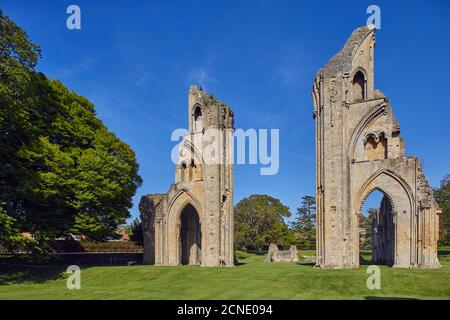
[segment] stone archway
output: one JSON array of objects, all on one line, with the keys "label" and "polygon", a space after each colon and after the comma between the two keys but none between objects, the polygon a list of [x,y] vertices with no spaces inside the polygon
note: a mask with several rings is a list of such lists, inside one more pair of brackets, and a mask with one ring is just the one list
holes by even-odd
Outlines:
[{"label": "stone archway", "polygon": [[[368,178],[361,188],[355,202],[355,227],[358,226],[358,221],[364,203],[370,194],[376,190],[380,191],[384,196],[380,206],[379,214],[374,223],[374,227],[376,231],[374,240],[375,244],[372,261],[374,263],[398,267],[409,267],[411,264],[412,254],[415,250],[415,246],[411,240],[414,236],[414,232],[415,218],[412,213],[414,212],[412,197],[412,191],[404,181],[394,173],[387,170],[381,170]],[[359,253],[359,237],[354,237],[355,240],[354,247]],[[359,231],[355,228],[354,233]]]},{"label": "stone archway", "polygon": [[[206,248],[205,243],[206,238],[205,236],[204,212],[197,199],[189,192],[185,190],[181,190],[173,197],[173,201],[168,206],[165,227],[167,231],[166,236],[166,249],[168,253],[168,265],[178,265],[182,264],[182,230],[186,230],[185,226],[189,226],[189,224],[198,221],[198,224],[194,224],[198,227],[198,233],[204,236],[200,238],[200,243],[199,248]],[[200,257],[198,260],[202,266],[205,262],[204,256],[205,252],[199,251]]]},{"label": "stone archway", "polygon": [[[382,195],[382,199],[366,219],[369,219],[369,228],[371,255],[371,264],[393,266],[395,263],[395,252],[396,248],[395,241],[396,227],[394,205],[391,196],[378,186],[369,191],[362,201],[360,207],[358,214],[358,218],[362,218],[363,214],[362,209],[367,199],[372,195],[378,192]],[[368,230],[362,228],[362,232],[366,233]],[[361,249],[361,243],[359,243],[357,248]],[[361,242],[361,238],[359,236],[357,240]]]},{"label": "stone archway", "polygon": [[180,251],[179,249],[180,257],[180,264],[185,265],[201,265],[201,259],[202,239],[201,226],[199,216],[197,211],[191,204],[187,204],[181,211],[180,220],[180,234],[179,241]]}]

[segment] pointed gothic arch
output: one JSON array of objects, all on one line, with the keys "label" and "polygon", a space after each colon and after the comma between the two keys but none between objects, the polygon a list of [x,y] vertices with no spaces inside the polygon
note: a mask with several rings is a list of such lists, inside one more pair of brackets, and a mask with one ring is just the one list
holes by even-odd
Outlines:
[{"label": "pointed gothic arch", "polygon": [[[399,175],[388,169],[381,169],[367,179],[362,185],[354,202],[353,217],[354,225],[357,226],[359,217],[365,200],[376,190],[380,191],[384,196],[382,204],[380,206],[380,215],[375,223],[384,230],[374,235],[372,253],[373,263],[404,267],[410,264],[412,254],[416,249],[415,243],[410,239],[414,237],[415,232],[410,226],[417,224],[414,212],[414,199],[411,188]],[[355,238],[355,248],[359,249],[359,238]]]},{"label": "pointed gothic arch", "polygon": [[[195,264],[200,264],[204,260],[202,255],[205,253],[200,249],[204,247],[204,237],[200,236],[205,234],[204,225],[204,212],[198,200],[187,190],[180,190],[174,195],[173,199],[168,206],[168,213],[165,218],[167,250],[169,254],[168,259],[168,265]],[[183,256],[183,243],[185,239],[183,241],[183,233],[185,221],[183,221],[183,216],[186,208],[189,208],[191,222],[191,227],[196,231],[186,236],[195,237],[197,241],[189,243],[193,246],[194,242],[198,247],[196,250],[196,258],[187,263]]]},{"label": "pointed gothic arch", "polygon": [[189,203],[182,208],[180,215],[179,246],[179,264],[186,265],[200,265],[202,260],[201,254],[202,246],[202,235],[199,212]]}]

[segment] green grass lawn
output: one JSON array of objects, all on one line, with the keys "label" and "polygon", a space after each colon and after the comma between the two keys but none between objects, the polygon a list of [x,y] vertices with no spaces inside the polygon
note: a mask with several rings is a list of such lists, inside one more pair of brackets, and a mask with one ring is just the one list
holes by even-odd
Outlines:
[{"label": "green grass lawn", "polygon": [[[292,264],[285,263],[271,264],[264,262],[264,256],[237,252],[240,265],[234,268],[204,268],[193,266],[169,267],[140,266],[120,267],[93,267],[82,269],[81,278],[81,290],[67,290],[65,278],[61,274],[64,268],[52,268],[0,270],[0,299],[371,299],[384,297],[389,298],[450,299],[450,247],[440,250],[441,269],[429,270],[381,268],[381,290],[369,290],[366,286],[367,277],[366,266],[350,270],[323,270],[314,268],[308,263]],[[312,252],[300,252],[304,255],[311,255]]]}]

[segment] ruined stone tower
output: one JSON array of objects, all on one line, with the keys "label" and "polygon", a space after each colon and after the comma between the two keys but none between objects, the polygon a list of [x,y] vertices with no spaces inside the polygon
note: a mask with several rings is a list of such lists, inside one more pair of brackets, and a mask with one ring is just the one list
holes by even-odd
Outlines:
[{"label": "ruined stone tower", "polygon": [[433,197],[419,161],[416,157],[408,157],[405,153],[405,145],[400,133],[400,127],[395,118],[389,100],[379,91],[374,89],[374,63],[375,29],[365,26],[354,31],[342,49],[318,72],[313,86],[314,115],[316,127],[316,184],[317,218],[317,265],[326,268],[351,268],[359,266],[359,219],[364,201],[375,190],[381,191],[384,195],[379,211],[372,222],[373,230],[373,263],[409,268],[414,267],[432,268],[440,266],[437,256],[437,248],[439,217],[439,209]]},{"label": "ruined stone tower", "polygon": [[144,232],[144,264],[166,265],[197,264],[204,266],[233,266],[234,260],[233,172],[232,157],[232,145],[234,118],[232,110],[226,105],[216,100],[199,88],[192,86],[189,91],[188,108],[189,129],[180,144],[179,157],[176,167],[175,183],[171,185],[167,194],[153,194],[142,197],[139,205]]}]

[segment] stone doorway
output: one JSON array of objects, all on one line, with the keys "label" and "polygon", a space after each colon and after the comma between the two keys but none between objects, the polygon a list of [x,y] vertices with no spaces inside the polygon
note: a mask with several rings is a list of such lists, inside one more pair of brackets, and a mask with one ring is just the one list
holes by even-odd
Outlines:
[{"label": "stone doorway", "polygon": [[180,264],[185,265],[201,265],[201,243],[202,241],[201,226],[198,213],[192,205],[188,204],[184,208],[181,213],[180,236]]},{"label": "stone doorway", "polygon": [[[395,233],[396,233],[394,220],[393,205],[389,196],[380,189],[376,188],[370,192],[361,205],[361,210],[359,216],[359,233],[360,265],[371,264],[393,266],[395,263],[395,252],[396,248],[395,241]],[[366,253],[371,250],[371,257],[369,260]]]}]

